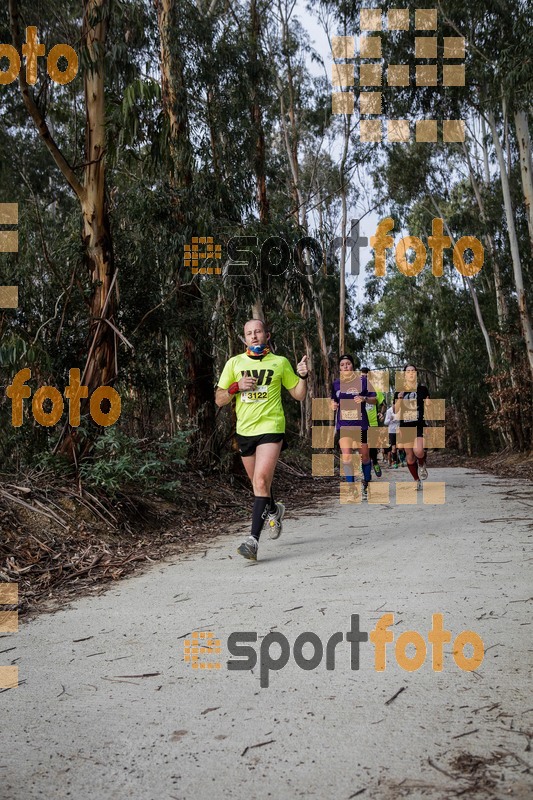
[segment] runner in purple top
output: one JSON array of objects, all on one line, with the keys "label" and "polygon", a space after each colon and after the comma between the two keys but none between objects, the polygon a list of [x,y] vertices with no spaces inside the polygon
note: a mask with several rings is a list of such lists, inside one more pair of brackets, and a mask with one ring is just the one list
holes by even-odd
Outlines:
[{"label": "runner in purple top", "polygon": [[371,464],[367,439],[369,423],[365,408],[366,402],[373,405],[377,403],[376,392],[369,390],[366,376],[356,371],[353,358],[349,355],[343,355],[339,360],[339,378],[333,382],[331,390],[332,407],[336,414],[336,429],[339,433],[339,446],[341,450],[343,469],[347,482],[353,484],[354,499],[357,498],[358,491],[356,486],[352,463],[352,455],[354,451],[361,451],[363,474],[363,498],[367,497],[367,489],[368,483],[371,479]]}]

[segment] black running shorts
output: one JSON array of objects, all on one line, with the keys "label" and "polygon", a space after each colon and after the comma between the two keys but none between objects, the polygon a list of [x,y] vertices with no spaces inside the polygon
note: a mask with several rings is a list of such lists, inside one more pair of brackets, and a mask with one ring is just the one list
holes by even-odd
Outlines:
[{"label": "black running shorts", "polygon": [[[409,424],[411,423],[404,424],[400,423],[400,427],[403,429],[411,429],[416,428],[416,438],[423,437],[424,435],[424,421],[420,422]],[[414,445],[407,445],[412,447]]]},{"label": "black running shorts", "polygon": [[255,454],[257,446],[262,444],[269,443],[283,442],[281,451],[287,450],[288,445],[286,441],[284,433],[268,433],[255,436],[244,436],[236,433],[236,437],[239,449],[239,454],[243,457],[251,456]]},{"label": "black running shorts", "polygon": [[339,439],[344,438],[350,438],[354,443],[353,447],[358,447],[359,440],[363,444],[367,444],[368,440],[368,429],[362,429],[358,426],[346,426],[340,428],[338,431],[338,435]]}]

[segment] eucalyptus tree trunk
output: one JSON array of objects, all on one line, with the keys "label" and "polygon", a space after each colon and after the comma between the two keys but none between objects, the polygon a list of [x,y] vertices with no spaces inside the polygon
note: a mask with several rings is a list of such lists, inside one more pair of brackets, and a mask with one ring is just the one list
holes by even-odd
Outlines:
[{"label": "eucalyptus tree trunk", "polygon": [[342,243],[340,253],[340,268],[339,317],[339,356],[343,354],[345,350],[345,317],[346,295],[346,277],[345,273],[346,259],[347,207],[347,191],[345,170],[348,154],[348,150],[350,135],[350,127],[351,115],[343,115],[344,127],[344,138],[343,151],[339,171],[341,203],[342,210],[341,225],[341,231]]},{"label": "eucalyptus tree trunk", "polygon": [[[490,338],[483,316],[480,306],[475,287],[470,277],[465,277],[464,281],[469,290],[473,303],[477,321],[484,340],[491,371],[493,372],[495,368],[494,352]],[[431,197],[433,205],[440,218],[442,218],[444,226],[453,246],[455,246],[454,238],[446,220],[443,215],[437,202],[433,196]]]},{"label": "eucalyptus tree trunk", "polygon": [[[183,0],[154,0],[159,33],[162,104],[169,131],[169,183],[173,191],[173,210],[177,226],[187,235],[196,233],[192,215],[190,191],[193,183],[194,154],[190,136],[188,91],[185,78],[183,28],[185,24]],[[190,283],[182,285],[177,298],[183,321],[183,347],[187,379],[186,390],[189,420],[195,428],[189,451],[191,457],[199,456],[205,461],[210,461],[214,442],[213,435],[215,424],[213,357],[205,318],[203,298],[198,284],[194,280]]]},{"label": "eucalyptus tree trunk", "polygon": [[86,112],[86,138],[84,180],[84,195],[82,203],[83,235],[85,246],[85,258],[91,277],[93,288],[91,299],[91,340],[95,340],[92,355],[86,366],[85,380],[90,392],[101,384],[110,384],[116,376],[116,334],[109,324],[99,324],[115,317],[116,307],[116,294],[111,288],[115,278],[112,245],[106,196],[105,167],[105,106],[104,65],[105,49],[108,30],[109,0],[84,0],[83,38],[91,63],[84,76],[84,89]]},{"label": "eucalyptus tree trunk", "polygon": [[533,380],[533,331],[527,307],[522,268],[514,219],[509,179],[504,154],[497,130],[495,116],[491,111],[488,115],[488,121],[499,166],[501,184],[510,246],[513,266],[514,281],[517,294],[519,316],[522,332],[526,347],[530,371]]},{"label": "eucalyptus tree trunk", "polygon": [[[184,24],[179,15],[182,0],[154,0],[157,17],[160,51],[160,68],[163,109],[169,129],[170,181],[172,188],[179,190],[188,187],[192,182],[193,155],[189,132],[188,97],[184,74],[184,64],[182,56],[183,45],[180,41],[179,26]],[[184,211],[179,201],[176,209],[180,218],[183,219]]]},{"label": "eucalyptus tree trunk", "polygon": [[506,329],[508,317],[508,309],[506,299],[503,291],[499,261],[497,255],[495,244],[490,229],[484,203],[472,164],[470,154],[467,145],[463,143],[463,150],[465,155],[471,183],[480,213],[480,217],[487,230],[485,236],[487,244],[487,248],[493,269],[497,314],[500,331],[502,332]]},{"label": "eucalyptus tree trunk", "polygon": [[[83,256],[91,282],[91,295],[89,299],[90,319],[88,356],[81,380],[89,387],[89,396],[98,386],[111,384],[118,373],[116,337],[112,324],[116,309],[116,277],[106,195],[105,152],[105,104],[104,81],[105,58],[109,13],[109,0],[83,0],[82,45],[90,62],[84,73],[84,89],[86,120],[85,131],[85,158],[81,181],[53,137],[45,117],[26,80],[25,70],[20,71],[18,81],[24,104],[40,136],[66,181],[77,197],[80,206]],[[21,52],[21,36],[19,10],[17,0],[9,0],[10,21],[14,47]],[[75,460],[78,449],[72,429],[67,424],[63,430],[60,447],[61,452]],[[88,410],[88,400],[83,400],[81,405],[83,414]]]},{"label": "eucalyptus tree trunk", "polygon": [[256,182],[256,193],[259,212],[259,219],[262,224],[268,224],[270,216],[266,185],[266,168],[265,141],[259,92],[260,88],[258,78],[260,72],[259,65],[261,60],[260,55],[261,17],[257,7],[257,0],[250,0],[249,72],[251,95],[251,104],[250,108],[252,127],[254,138],[254,155],[253,159]]},{"label": "eucalyptus tree trunk", "polygon": [[[295,78],[293,66],[290,54],[288,20],[286,10],[283,9],[281,2],[278,2],[278,9],[281,21],[282,31],[282,51],[285,60],[286,76],[286,87],[278,77],[278,87],[280,94],[280,118],[287,159],[289,164],[291,179],[291,194],[294,199],[295,206],[293,215],[299,227],[308,233],[308,227],[306,203],[301,187],[299,162],[298,160],[300,133],[295,94]],[[308,251],[304,250],[300,255],[300,264],[304,266],[312,300],[312,309],[316,323],[316,327],[320,352],[320,360],[324,384],[329,387],[330,379],[328,349],[325,331],[322,303],[317,290],[310,257]],[[308,405],[312,402],[313,388],[318,383],[313,375],[314,380],[308,391]],[[285,109],[284,93],[286,88],[288,96],[288,107]],[[289,122],[288,127],[286,116]]]},{"label": "eucalyptus tree trunk", "polygon": [[533,182],[532,165],[531,142],[529,131],[527,111],[518,111],[514,114],[516,133],[518,142],[520,158],[520,171],[527,217],[530,242],[531,249],[533,254]]},{"label": "eucalyptus tree trunk", "polygon": [[[320,359],[324,381],[327,387],[330,381],[328,349],[324,324],[324,316],[322,312],[322,302],[318,293],[312,268],[311,260],[308,253],[306,249],[300,256],[300,262],[305,268],[305,278],[308,282],[312,300],[320,353]],[[280,87],[281,123],[287,156],[292,177],[291,186],[292,192],[296,198],[296,206],[295,217],[298,224],[308,234],[306,205],[300,185],[300,172],[297,155],[298,151],[296,147],[296,155],[290,141],[285,118],[285,107],[282,87]],[[291,101],[289,108],[292,101],[293,95],[289,94]],[[293,113],[290,118],[295,118]]]}]

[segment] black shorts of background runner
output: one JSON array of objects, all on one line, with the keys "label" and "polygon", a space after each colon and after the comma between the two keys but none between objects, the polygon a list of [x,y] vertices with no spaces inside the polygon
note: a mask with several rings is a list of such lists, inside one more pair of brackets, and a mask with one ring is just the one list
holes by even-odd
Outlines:
[{"label": "black shorts of background runner", "polygon": [[283,442],[281,452],[288,448],[287,442],[283,433],[270,433],[253,436],[244,436],[239,434],[235,434],[239,449],[239,454],[243,457],[248,457],[255,454],[257,446],[261,444]]}]

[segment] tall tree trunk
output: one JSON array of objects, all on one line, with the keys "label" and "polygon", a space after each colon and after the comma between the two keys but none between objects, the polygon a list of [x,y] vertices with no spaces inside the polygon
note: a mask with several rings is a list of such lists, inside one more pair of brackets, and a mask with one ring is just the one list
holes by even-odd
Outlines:
[{"label": "tall tree trunk", "polygon": [[256,297],[252,305],[251,312],[253,319],[258,319],[266,323],[262,302],[260,297]]},{"label": "tall tree trunk", "polygon": [[[111,384],[116,377],[117,369],[116,335],[108,321],[113,321],[116,309],[116,297],[114,286],[116,280],[105,187],[105,113],[104,70],[109,11],[109,0],[83,0],[83,13],[82,44],[91,60],[84,74],[84,89],[86,113],[85,142],[85,163],[82,183],[56,142],[26,80],[25,69],[19,72],[19,84],[24,104],[38,131],[41,138],[67,182],[78,198],[82,217],[82,233],[85,261],[92,284],[90,303],[90,337],[89,353],[82,379],[89,388],[89,394],[99,386]],[[14,46],[21,53],[21,32],[17,0],[9,0],[10,21]],[[75,459],[77,449],[70,426],[65,426],[64,431],[68,431],[61,444],[61,451]],[[83,401],[81,410],[86,411],[88,401]]]},{"label": "tall tree trunk", "polygon": [[529,132],[527,111],[518,111],[514,114],[516,133],[519,147],[520,161],[520,171],[527,217],[531,249],[533,254],[533,181],[532,166],[531,141]]},{"label": "tall tree trunk", "polygon": [[[211,461],[211,454],[214,450],[213,441],[215,411],[213,385],[214,365],[210,348],[203,338],[187,335],[184,340],[184,356],[187,380],[188,413],[190,422],[196,427],[196,434],[191,443],[191,456],[201,456],[203,461]],[[192,328],[196,324],[197,308],[201,301],[200,290],[196,284],[189,284],[186,300],[187,305],[192,308],[193,318],[188,322]],[[187,322],[187,313],[184,309],[184,318]]]},{"label": "tall tree trunk", "polygon": [[346,261],[347,205],[347,191],[345,170],[348,153],[348,149],[350,134],[350,127],[351,115],[344,115],[344,143],[342,156],[339,170],[341,201],[342,206],[341,229],[342,244],[340,254],[340,274],[339,279],[340,283],[339,304],[339,356],[343,354],[345,350],[345,317],[346,295],[345,269]]},{"label": "tall tree trunk", "polygon": [[[463,279],[470,292],[474,306],[477,321],[483,337],[489,361],[491,372],[493,372],[495,367],[495,362],[493,349],[489,334],[485,324],[482,312],[479,303],[476,290],[471,278],[467,277]],[[454,238],[446,220],[442,213],[437,201],[431,196],[432,203],[439,217],[443,219],[443,224],[454,248],[455,245]]]},{"label": "tall tree trunk", "polygon": [[481,115],[481,127],[482,137],[481,143],[483,155],[484,175],[484,182],[487,187],[489,186],[491,181],[488,146],[488,134],[486,128],[486,123],[485,118]]},{"label": "tall tree trunk", "polygon": [[266,185],[266,167],[265,143],[260,98],[260,47],[261,21],[257,6],[257,0],[250,0],[250,32],[249,55],[249,70],[251,105],[251,118],[253,133],[255,138],[253,162],[256,181],[256,192],[260,223],[268,224],[270,216]]},{"label": "tall tree trunk", "polygon": [[[188,93],[185,78],[185,67],[182,53],[185,46],[182,34],[184,24],[182,0],[154,0],[157,16],[160,44],[160,65],[163,109],[169,127],[169,153],[170,157],[169,182],[174,192],[173,207],[177,225],[187,235],[193,231],[194,222],[190,205],[189,190],[193,182],[193,150],[190,138]],[[177,299],[182,311],[181,318],[183,322],[183,345],[187,374],[187,405],[190,423],[196,428],[189,451],[192,457],[201,455],[204,460],[210,460],[210,453],[213,449],[213,435],[215,423],[213,360],[204,309],[203,298],[197,283],[192,282],[182,286]]]},{"label": "tall tree trunk", "polygon": [[100,320],[113,319],[116,311],[116,292],[110,290],[114,278],[113,254],[106,197],[105,172],[105,105],[104,62],[109,10],[108,0],[84,0],[83,37],[93,66],[85,71],[84,88],[86,111],[86,145],[85,149],[84,198],[82,203],[83,233],[86,260],[94,287],[91,299],[91,338],[95,340],[92,358],[87,365],[85,380],[90,392],[102,384],[110,384],[115,377],[116,334],[108,324],[100,324]]},{"label": "tall tree trunk", "polygon": [[[280,81],[280,100],[281,122],[288,161],[292,178],[291,185],[292,192],[296,199],[296,208],[294,214],[297,224],[308,234],[307,210],[300,184],[298,157],[298,131],[294,129],[292,138],[296,143],[296,147],[292,147],[285,118],[285,109],[283,97],[283,88]],[[322,372],[325,385],[329,386],[330,380],[328,350],[323,317],[322,303],[316,287],[309,254],[306,249],[300,256],[300,265],[305,266],[306,276],[310,288],[319,344]],[[289,91],[289,109],[293,103],[294,93]],[[289,110],[289,119],[296,120],[296,113]],[[286,67],[290,73],[290,62]]]},{"label": "tall tree trunk", "polygon": [[507,328],[508,311],[507,304],[502,285],[500,267],[495,245],[489,226],[484,203],[474,170],[472,165],[469,151],[467,145],[463,143],[462,147],[464,152],[469,172],[471,183],[479,210],[481,219],[487,230],[485,236],[487,244],[487,248],[493,269],[496,300],[497,313],[500,332],[502,332]]},{"label": "tall tree trunk", "polygon": [[515,225],[509,180],[503,151],[496,125],[495,116],[491,111],[488,115],[488,123],[490,128],[499,166],[501,183],[513,266],[514,280],[517,295],[519,316],[522,332],[526,347],[530,371],[533,380],[533,331],[527,307],[522,268]]},{"label": "tall tree trunk", "polygon": [[[180,40],[180,23],[179,16],[181,0],[154,0],[157,17],[160,46],[160,67],[162,94],[162,103],[169,130],[170,178],[171,186],[178,191],[192,185],[193,155],[189,132],[188,97],[184,74],[184,63],[181,53],[184,45]],[[183,198],[180,198],[178,216],[184,219]]]}]

